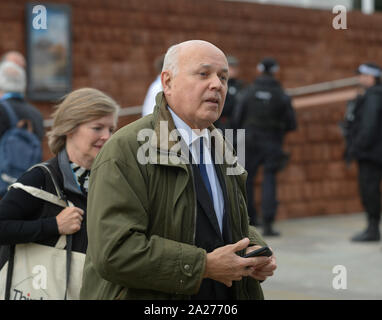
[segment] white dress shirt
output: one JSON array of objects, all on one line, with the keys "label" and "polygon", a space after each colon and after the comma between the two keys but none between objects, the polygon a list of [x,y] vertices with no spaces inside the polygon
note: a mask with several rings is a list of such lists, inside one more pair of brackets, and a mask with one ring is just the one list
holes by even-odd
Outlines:
[{"label": "white dress shirt", "polygon": [[183,139],[188,146],[194,160],[195,165],[199,163],[199,150],[200,144],[198,140],[199,138],[203,138],[203,150],[208,178],[211,186],[213,198],[213,204],[216,215],[221,233],[222,233],[223,220],[224,208],[224,199],[222,190],[212,160],[210,150],[210,133],[208,129],[204,129],[198,132],[198,130],[192,130],[182,119],[177,116],[173,110],[169,106],[169,110],[171,114],[176,127],[179,131]]}]

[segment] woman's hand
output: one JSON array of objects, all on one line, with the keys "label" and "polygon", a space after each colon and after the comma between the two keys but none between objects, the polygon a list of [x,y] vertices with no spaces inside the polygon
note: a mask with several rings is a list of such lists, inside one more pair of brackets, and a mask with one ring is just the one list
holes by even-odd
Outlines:
[{"label": "woman's hand", "polygon": [[75,207],[67,207],[59,213],[56,217],[58,228],[58,230],[61,235],[65,235],[72,234],[80,230],[84,212],[82,209]]}]

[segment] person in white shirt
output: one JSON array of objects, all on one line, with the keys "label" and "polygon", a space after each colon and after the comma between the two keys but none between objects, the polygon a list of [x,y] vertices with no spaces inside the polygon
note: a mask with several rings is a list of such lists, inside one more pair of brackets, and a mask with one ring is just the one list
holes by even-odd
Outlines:
[{"label": "person in white shirt", "polygon": [[157,71],[159,73],[154,81],[153,81],[148,90],[142,106],[142,117],[152,113],[155,105],[155,98],[157,94],[163,90],[161,82],[161,78],[160,74],[163,66],[164,54],[156,59],[154,64]]}]

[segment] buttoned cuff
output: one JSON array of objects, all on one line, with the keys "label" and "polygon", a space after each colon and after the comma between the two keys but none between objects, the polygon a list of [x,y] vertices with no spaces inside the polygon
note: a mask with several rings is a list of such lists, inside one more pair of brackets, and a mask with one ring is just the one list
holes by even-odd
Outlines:
[{"label": "buttoned cuff", "polygon": [[[178,282],[176,286],[176,294],[186,294],[191,295],[196,294],[199,290],[203,277],[205,269],[207,252],[203,249],[188,245],[182,245],[182,248],[180,258],[178,261],[177,265],[180,271],[179,276],[177,280]],[[195,250],[198,252],[195,255]],[[176,279],[174,277],[174,282]]]}]

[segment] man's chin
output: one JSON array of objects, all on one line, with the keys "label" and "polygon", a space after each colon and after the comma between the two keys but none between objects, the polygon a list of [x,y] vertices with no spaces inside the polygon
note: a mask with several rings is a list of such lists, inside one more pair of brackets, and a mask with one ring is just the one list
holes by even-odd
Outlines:
[{"label": "man's chin", "polygon": [[208,117],[205,122],[206,122],[206,127],[208,127],[214,124],[219,118],[218,116],[214,116],[212,117]]},{"label": "man's chin", "polygon": [[210,126],[215,122],[217,121],[220,115],[220,113],[216,111],[208,111],[200,117],[199,116],[199,121],[197,121],[197,125],[199,129],[204,129]]}]

